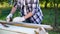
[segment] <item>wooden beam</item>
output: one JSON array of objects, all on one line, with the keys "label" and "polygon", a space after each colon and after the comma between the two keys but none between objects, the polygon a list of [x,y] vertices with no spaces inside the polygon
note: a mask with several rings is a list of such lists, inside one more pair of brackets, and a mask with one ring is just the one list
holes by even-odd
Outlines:
[{"label": "wooden beam", "polygon": [[52,26],[48,25],[36,24],[29,23],[19,22],[8,22],[1,20],[0,19],[0,23],[13,25],[25,27],[34,28],[41,28],[42,27],[48,30],[52,30],[54,28]]}]

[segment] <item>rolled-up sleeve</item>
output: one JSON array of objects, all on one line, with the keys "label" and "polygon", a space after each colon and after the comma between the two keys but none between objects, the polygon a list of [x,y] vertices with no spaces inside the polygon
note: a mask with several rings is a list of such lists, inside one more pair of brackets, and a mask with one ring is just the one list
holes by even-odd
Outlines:
[{"label": "rolled-up sleeve", "polygon": [[21,0],[18,0],[14,2],[14,7],[15,7],[18,8],[16,7],[20,8],[21,6]]},{"label": "rolled-up sleeve", "polygon": [[14,7],[18,8],[17,7],[17,1],[14,2]]}]

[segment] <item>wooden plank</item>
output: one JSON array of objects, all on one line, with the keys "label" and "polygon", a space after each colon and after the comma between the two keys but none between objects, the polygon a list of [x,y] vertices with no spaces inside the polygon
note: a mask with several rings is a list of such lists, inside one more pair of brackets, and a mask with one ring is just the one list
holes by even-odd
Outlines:
[{"label": "wooden plank", "polygon": [[4,27],[0,24],[0,30],[10,31],[13,32],[25,34],[31,34],[35,33],[34,30],[36,29],[30,28],[22,27],[16,26],[8,25],[9,27],[8,28]]},{"label": "wooden plank", "polygon": [[7,33],[12,34],[28,34],[26,33],[25,33],[14,31],[4,29],[0,29],[0,34],[9,34]]},{"label": "wooden plank", "polygon": [[29,23],[17,22],[8,22],[1,20],[0,19],[0,23],[8,24],[13,25],[25,27],[34,28],[38,28],[42,27],[48,30],[52,30],[54,28],[52,26],[48,25],[36,24]]}]

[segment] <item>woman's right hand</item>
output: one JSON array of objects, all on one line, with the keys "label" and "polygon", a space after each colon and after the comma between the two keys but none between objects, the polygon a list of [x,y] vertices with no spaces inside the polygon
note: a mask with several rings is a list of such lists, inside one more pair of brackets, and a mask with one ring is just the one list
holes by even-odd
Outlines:
[{"label": "woman's right hand", "polygon": [[11,18],[12,18],[13,14],[9,14],[6,18],[6,21],[9,22],[10,22]]}]

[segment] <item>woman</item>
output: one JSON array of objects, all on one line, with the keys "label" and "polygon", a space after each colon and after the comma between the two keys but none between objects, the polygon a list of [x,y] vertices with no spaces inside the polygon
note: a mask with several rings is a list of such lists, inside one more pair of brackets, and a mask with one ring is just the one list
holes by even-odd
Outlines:
[{"label": "woman", "polygon": [[[39,5],[39,0],[17,0],[14,4],[14,5],[10,13],[7,17],[7,19],[13,18],[12,17],[17,8],[19,8],[21,15],[21,17],[17,17],[13,19],[13,22],[20,22],[24,21],[28,23],[41,24],[42,18],[43,20],[43,15]],[[9,21],[9,20],[8,19],[8,21]]]}]

